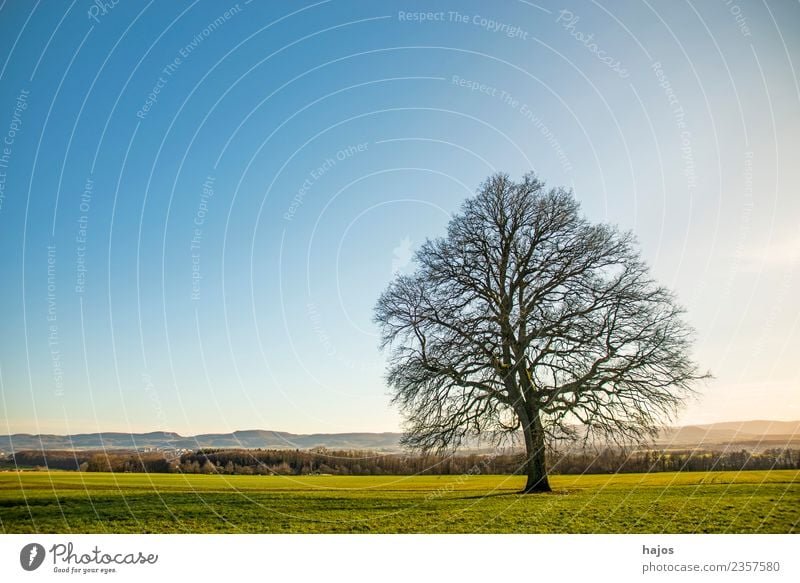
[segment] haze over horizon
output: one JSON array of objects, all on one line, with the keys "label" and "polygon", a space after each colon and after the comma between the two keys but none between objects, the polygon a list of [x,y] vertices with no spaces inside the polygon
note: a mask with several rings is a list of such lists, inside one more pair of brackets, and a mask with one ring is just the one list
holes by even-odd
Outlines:
[{"label": "haze over horizon", "polygon": [[426,238],[444,234],[448,219],[491,172],[537,172],[549,185],[572,187],[588,218],[634,231],[654,277],[675,291],[696,331],[695,360],[714,374],[671,425],[690,425],[756,419],[786,421],[800,420],[800,324],[798,264],[800,260],[800,86],[795,68],[800,41],[800,5],[741,3],[741,19],[725,3],[538,6],[528,3],[437,2],[433,5],[336,1],[294,4],[248,2],[136,4],[123,2],[93,16],[84,5],[0,4],[0,156],[0,434],[176,431],[183,436],[257,428],[295,433],[399,432],[400,418],[387,393],[371,307],[394,273],[413,270],[413,254]]},{"label": "haze over horizon", "polygon": [[[399,429],[394,431],[353,431],[331,432],[309,431],[293,431],[280,428],[262,428],[248,427],[228,430],[207,430],[190,433],[184,433],[166,430],[134,430],[100,429],[93,431],[81,431],[68,434],[49,432],[33,433],[29,431],[19,431],[9,435],[17,434],[40,435],[64,435],[93,434],[100,433],[104,434],[119,433],[125,434],[130,433],[140,434],[153,433],[160,433],[175,434],[184,437],[192,437],[198,435],[243,433],[254,432],[270,432],[291,434],[295,435],[340,434],[344,435],[365,433],[366,434],[403,433]],[[800,419],[749,419],[745,420],[733,420],[703,423],[670,424],[671,428],[742,425],[766,423],[771,424],[800,424]],[[800,433],[796,434],[800,437]]]}]

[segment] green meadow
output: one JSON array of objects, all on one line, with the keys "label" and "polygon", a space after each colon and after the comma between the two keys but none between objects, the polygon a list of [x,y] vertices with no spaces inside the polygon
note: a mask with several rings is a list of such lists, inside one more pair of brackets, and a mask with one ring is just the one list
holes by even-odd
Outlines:
[{"label": "green meadow", "polygon": [[0,472],[0,527],[4,533],[719,533],[791,533],[800,530],[800,470],[775,470],[770,471],[662,473],[566,476],[551,476],[552,494],[518,495],[525,478],[517,476],[309,476],[305,477],[55,472]]}]

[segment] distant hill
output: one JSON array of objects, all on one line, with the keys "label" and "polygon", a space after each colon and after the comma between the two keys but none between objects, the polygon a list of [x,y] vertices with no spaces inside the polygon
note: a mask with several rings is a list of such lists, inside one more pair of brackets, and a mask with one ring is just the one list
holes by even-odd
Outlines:
[{"label": "distant hill", "polygon": [[[222,448],[308,449],[316,447],[345,450],[400,451],[400,433],[374,433],[294,434],[286,432],[263,430],[244,430],[231,433],[212,433],[185,437],[173,432],[125,433],[113,432],[65,435],[44,434],[40,435],[18,434],[0,436],[0,451],[8,453],[25,450],[143,449],[148,448],[171,449]],[[679,447],[702,446],[707,448],[740,446],[752,449],[787,446],[800,446],[800,421],[776,421],[756,420],[677,427],[663,432],[655,442],[660,447]]]},{"label": "distant hill", "polygon": [[658,445],[673,445],[677,446],[696,445],[708,446],[713,445],[738,444],[758,445],[759,443],[772,448],[774,443],[800,443],[800,421],[780,421],[754,420],[752,421],[727,422],[704,425],[687,426],[672,428],[662,433],[657,440]]},{"label": "distant hill", "polygon": [[0,435],[0,451],[7,452],[36,449],[121,449],[164,448],[180,449],[215,448],[237,448],[304,449],[323,447],[339,449],[399,450],[400,433],[293,434],[285,432],[262,430],[246,430],[223,434],[201,434],[194,436],[184,436],[171,432],[128,433],[114,432],[65,435],[44,434],[40,435],[22,434]]}]

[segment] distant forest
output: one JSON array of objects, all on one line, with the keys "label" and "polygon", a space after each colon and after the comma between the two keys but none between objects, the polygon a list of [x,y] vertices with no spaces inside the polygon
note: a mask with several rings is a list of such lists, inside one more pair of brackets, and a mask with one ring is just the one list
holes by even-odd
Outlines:
[{"label": "distant forest", "polygon": [[[408,475],[515,474],[523,471],[524,456],[520,453],[432,455],[384,454],[366,451],[231,449],[203,449],[177,456],[162,452],[108,451],[20,451],[0,460],[0,467],[7,469],[53,469],[94,472],[115,472],[262,475]],[[598,451],[567,452],[551,452],[549,472],[553,474],[618,473],[787,469],[800,469],[800,449],[776,448],[754,453],[748,451],[656,450],[628,452],[611,448]]]}]

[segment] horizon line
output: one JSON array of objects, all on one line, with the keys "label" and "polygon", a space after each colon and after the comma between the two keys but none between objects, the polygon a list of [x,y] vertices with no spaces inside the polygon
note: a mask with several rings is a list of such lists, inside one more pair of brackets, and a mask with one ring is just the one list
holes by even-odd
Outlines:
[{"label": "horizon line", "polygon": [[[119,430],[106,430],[80,431],[69,433],[18,431],[11,433],[0,434],[2,436],[24,435],[35,436],[51,436],[66,437],[78,435],[109,434],[113,433],[127,435],[161,433],[174,434],[181,437],[189,438],[204,435],[218,434],[222,435],[258,431],[287,434],[300,436],[305,435],[333,435],[356,434],[403,434],[403,430],[367,431],[363,430],[343,431],[321,431],[299,432],[275,429],[253,428],[255,429],[239,429],[223,431],[205,431],[183,434],[178,431],[161,429],[131,431]],[[740,424],[761,422],[766,423],[800,423],[800,418],[778,419],[771,419],[757,418],[744,420],[739,419],[720,421],[674,424],[663,426],[673,428],[699,427],[723,424]]]}]

